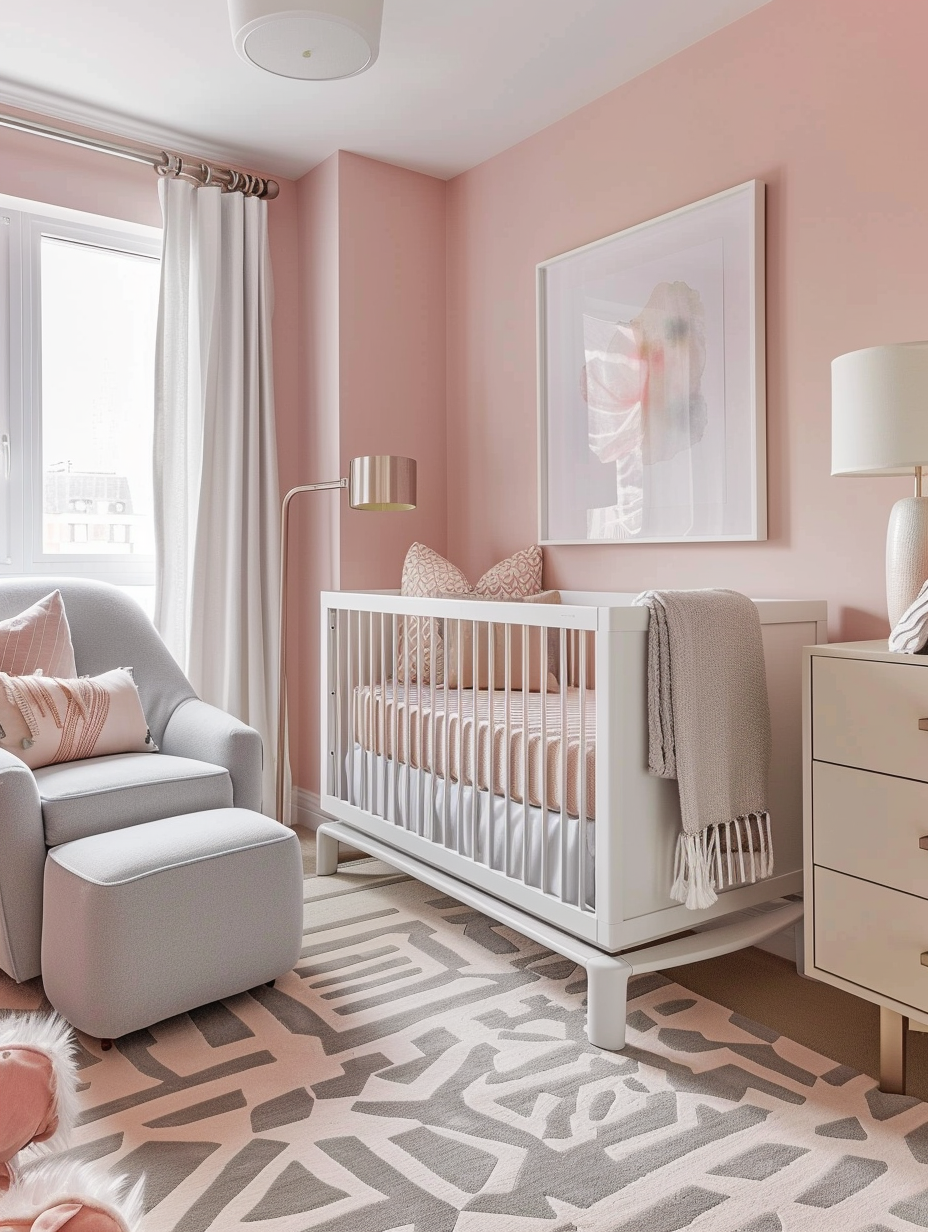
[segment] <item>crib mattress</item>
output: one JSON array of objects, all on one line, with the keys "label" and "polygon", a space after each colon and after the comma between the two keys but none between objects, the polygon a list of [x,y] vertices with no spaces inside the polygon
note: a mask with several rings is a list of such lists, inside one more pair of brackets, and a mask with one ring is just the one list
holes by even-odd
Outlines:
[{"label": "crib mattress", "polygon": [[595,819],[595,691],[575,688],[555,693],[508,692],[423,686],[390,682],[382,685],[356,687],[353,700],[353,739],[364,750],[459,783],[523,803],[527,783],[529,805],[578,817],[582,798],[585,818]]}]

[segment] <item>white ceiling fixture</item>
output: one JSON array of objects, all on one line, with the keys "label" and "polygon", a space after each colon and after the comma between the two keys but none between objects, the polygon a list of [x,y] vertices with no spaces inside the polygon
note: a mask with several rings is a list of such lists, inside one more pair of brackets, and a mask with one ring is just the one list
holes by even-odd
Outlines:
[{"label": "white ceiling fixture", "polygon": [[[0,106],[13,106],[134,140],[279,177],[296,178],[340,148],[446,179],[501,152],[715,32],[763,7],[769,0],[386,0],[380,55],[371,69],[337,81],[297,80],[260,71],[235,53],[225,0],[0,0]],[[294,10],[303,0],[265,0],[271,8]],[[305,0],[318,12],[337,0]],[[642,124],[640,116],[622,114],[620,124]],[[738,55],[736,39],[727,54]],[[676,104],[685,112],[685,94]]]},{"label": "white ceiling fixture", "polygon": [[334,80],[354,76],[371,66],[378,56],[384,0],[289,0],[240,0],[228,0],[234,45],[239,55],[248,62],[277,76],[314,81]]}]

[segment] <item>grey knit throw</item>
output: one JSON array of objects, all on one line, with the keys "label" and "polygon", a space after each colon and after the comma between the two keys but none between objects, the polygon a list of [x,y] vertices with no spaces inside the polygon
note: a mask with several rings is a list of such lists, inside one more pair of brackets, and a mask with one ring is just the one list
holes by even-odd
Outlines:
[{"label": "grey knit throw", "polygon": [[741,593],[727,590],[645,591],[634,602],[649,608],[648,671],[649,770],[656,775],[678,781],[682,827],[676,854],[671,896],[693,910],[709,907],[717,898],[716,890],[772,876],[773,858],[767,796],[770,755],[770,722],[760,621],[755,605]]}]

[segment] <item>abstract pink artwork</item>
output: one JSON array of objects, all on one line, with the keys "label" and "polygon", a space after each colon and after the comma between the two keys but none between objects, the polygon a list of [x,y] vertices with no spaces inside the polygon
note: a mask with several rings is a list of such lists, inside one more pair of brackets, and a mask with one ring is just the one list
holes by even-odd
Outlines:
[{"label": "abstract pink artwork", "polygon": [[763,327],[763,185],[752,182],[539,265],[540,537],[543,542],[642,542],[765,538]]}]

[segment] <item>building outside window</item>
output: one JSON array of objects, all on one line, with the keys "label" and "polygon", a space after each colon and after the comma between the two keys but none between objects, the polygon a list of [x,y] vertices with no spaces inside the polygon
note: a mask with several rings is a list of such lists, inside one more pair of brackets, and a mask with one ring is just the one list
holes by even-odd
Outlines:
[{"label": "building outside window", "polygon": [[35,206],[16,210],[0,199],[0,574],[43,573],[94,577],[135,588],[154,586],[154,528],[152,482],[152,444],[155,346],[160,270],[160,233],[155,229]]}]

